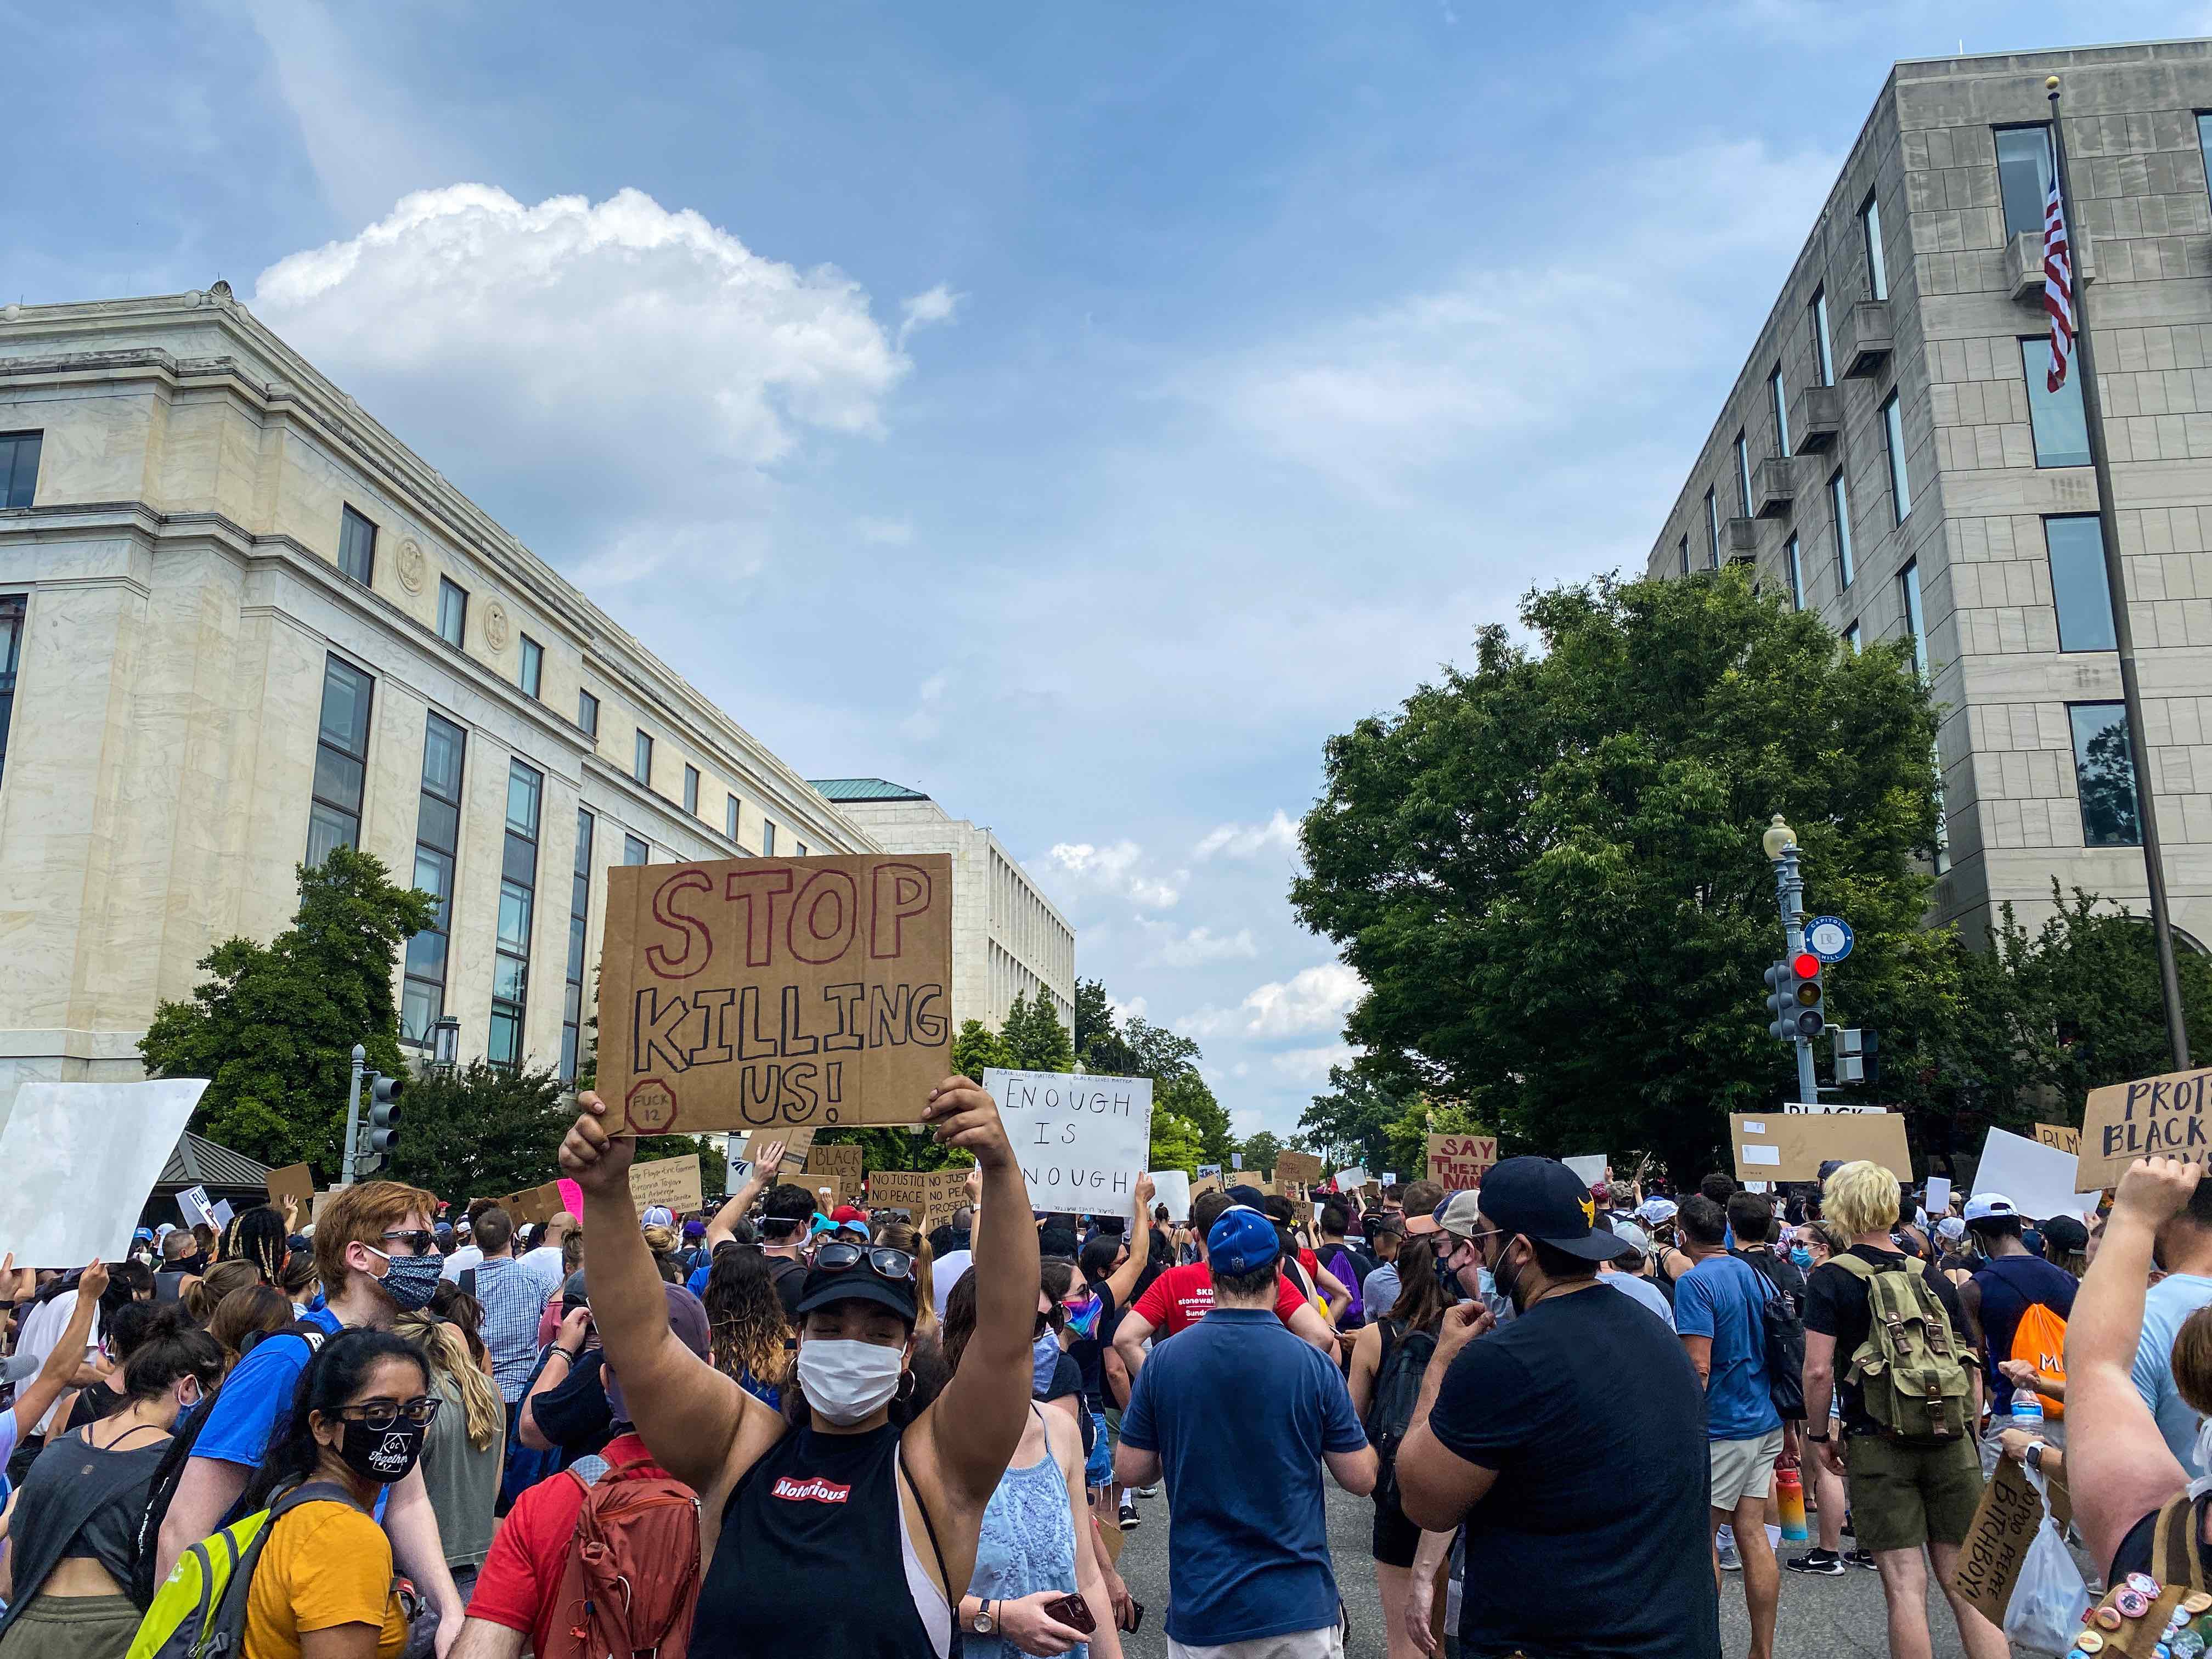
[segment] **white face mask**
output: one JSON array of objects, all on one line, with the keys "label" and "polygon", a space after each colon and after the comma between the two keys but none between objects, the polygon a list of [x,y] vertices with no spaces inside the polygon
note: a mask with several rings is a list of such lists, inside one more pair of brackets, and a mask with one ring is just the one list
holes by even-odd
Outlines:
[{"label": "white face mask", "polygon": [[903,1370],[904,1348],[858,1340],[807,1338],[800,1343],[796,1366],[798,1377],[808,1405],[835,1425],[846,1426],[866,1418],[890,1401],[897,1390]]},{"label": "white face mask", "polygon": [[2196,1477],[2188,1487],[2191,1498],[2203,1496],[2208,1492],[2212,1492],[2212,1418],[2202,1420],[2194,1445],[2192,1461],[2196,1467]]}]

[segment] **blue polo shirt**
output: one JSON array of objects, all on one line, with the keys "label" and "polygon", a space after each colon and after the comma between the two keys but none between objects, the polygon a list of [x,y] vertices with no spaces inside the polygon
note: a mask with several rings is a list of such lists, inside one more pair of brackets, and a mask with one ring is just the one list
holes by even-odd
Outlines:
[{"label": "blue polo shirt", "polygon": [[1340,1374],[1331,1360],[1285,1328],[1272,1309],[1216,1309],[1171,1341],[1158,1344],[1139,1374],[1120,1431],[1123,1443],[1161,1456],[1170,1505],[1170,1595],[1166,1633],[1184,1646],[1213,1646],[1334,1626],[1339,1606],[1327,1536],[1322,1453],[1358,1451],[1367,1443]]}]

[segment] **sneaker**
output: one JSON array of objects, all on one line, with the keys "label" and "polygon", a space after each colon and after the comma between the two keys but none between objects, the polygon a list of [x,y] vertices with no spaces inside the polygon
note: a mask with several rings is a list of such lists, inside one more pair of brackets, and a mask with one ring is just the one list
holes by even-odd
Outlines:
[{"label": "sneaker", "polygon": [[1871,1552],[1863,1548],[1857,1548],[1844,1553],[1842,1559],[1847,1565],[1875,1571],[1880,1571]]},{"label": "sneaker", "polygon": [[1732,1538],[1722,1541],[1717,1546],[1719,1564],[1723,1570],[1728,1571],[1738,1571],[1741,1570],[1741,1562],[1734,1541]]},{"label": "sneaker", "polygon": [[1118,1514],[1121,1528],[1125,1532],[1133,1529],[1140,1524],[1140,1517],[1133,1500],[1125,1498],[1120,1504]]},{"label": "sneaker", "polygon": [[1158,1495],[1159,1488],[1158,1485],[1138,1487],[1136,1491],[1139,1497],[1147,1499],[1156,1498]]},{"label": "sneaker", "polygon": [[1789,1558],[1784,1564],[1789,1571],[1803,1574],[1823,1576],[1845,1576],[1845,1565],[1843,1557],[1838,1553],[1815,1548],[1804,1554]]}]

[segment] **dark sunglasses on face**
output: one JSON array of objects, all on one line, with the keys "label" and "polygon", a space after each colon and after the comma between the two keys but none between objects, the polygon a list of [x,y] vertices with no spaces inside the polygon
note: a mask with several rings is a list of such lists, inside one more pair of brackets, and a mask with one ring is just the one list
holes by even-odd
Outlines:
[{"label": "dark sunglasses on face", "polygon": [[915,1276],[915,1255],[890,1246],[869,1246],[842,1242],[822,1244],[814,1256],[813,1266],[828,1272],[843,1272],[865,1264],[878,1277],[896,1280],[912,1280]]},{"label": "dark sunglasses on face", "polygon": [[436,1237],[434,1232],[426,1230],[395,1230],[383,1232],[380,1237],[385,1243],[404,1244],[409,1254],[417,1256],[431,1254],[436,1248]]},{"label": "dark sunglasses on face", "polygon": [[360,1422],[376,1431],[390,1431],[403,1416],[411,1425],[426,1426],[434,1419],[442,1401],[434,1397],[420,1396],[403,1402],[386,1400],[377,1400],[337,1408],[334,1414],[340,1419]]}]

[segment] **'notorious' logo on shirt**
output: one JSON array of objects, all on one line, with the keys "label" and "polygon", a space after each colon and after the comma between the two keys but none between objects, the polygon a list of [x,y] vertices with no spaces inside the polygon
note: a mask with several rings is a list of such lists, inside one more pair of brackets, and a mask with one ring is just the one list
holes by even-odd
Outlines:
[{"label": "'notorious' logo on shirt", "polygon": [[787,1475],[778,1478],[772,1488],[772,1495],[777,1498],[790,1501],[811,1501],[827,1504],[842,1504],[848,1502],[851,1490],[849,1484],[833,1483],[816,1476],[800,1480]]}]

